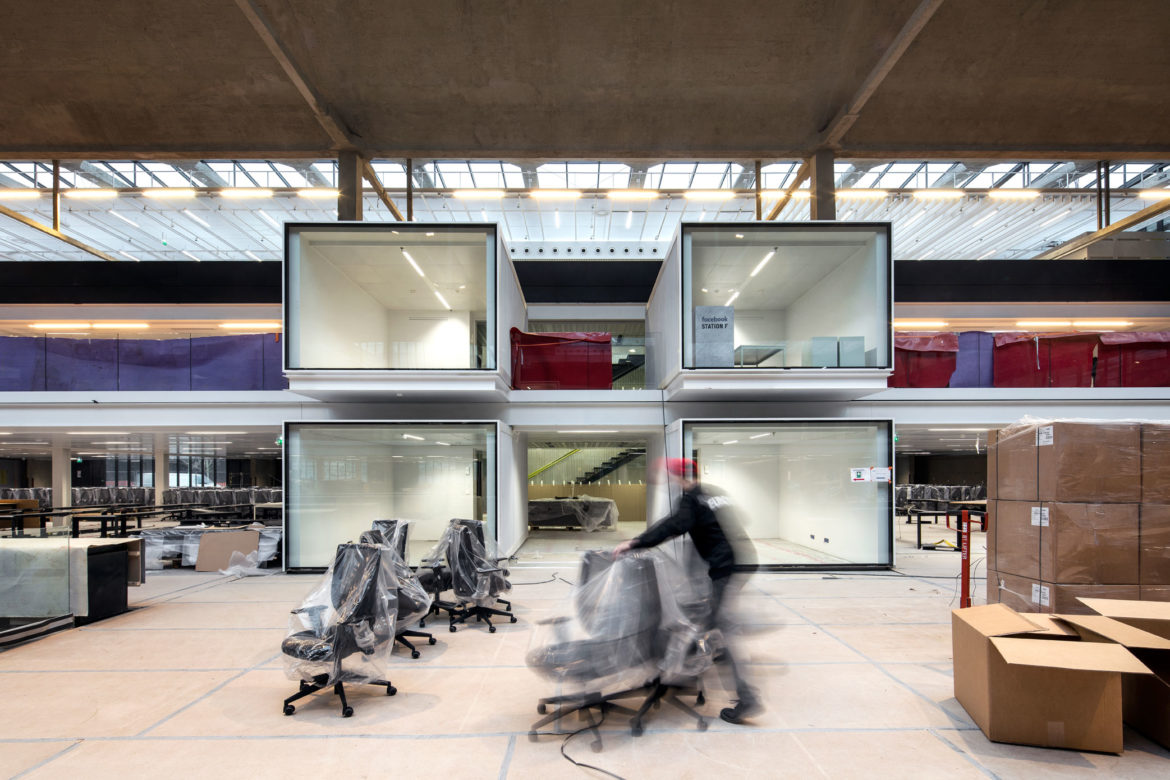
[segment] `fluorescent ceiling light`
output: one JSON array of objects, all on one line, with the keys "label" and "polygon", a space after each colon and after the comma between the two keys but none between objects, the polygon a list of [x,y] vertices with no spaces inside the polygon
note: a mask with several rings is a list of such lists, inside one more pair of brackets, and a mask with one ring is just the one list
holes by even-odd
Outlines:
[{"label": "fluorescent ceiling light", "polygon": [[8,189],[6,190],[0,190],[0,199],[13,200],[23,200],[36,199],[40,197],[40,191],[33,189]]},{"label": "fluorescent ceiling light", "polygon": [[734,237],[737,239],[742,239],[745,237],[744,234],[737,233]]},{"label": "fluorescent ceiling light", "polygon": [[443,446],[450,446],[452,445],[448,442],[438,441],[434,442],[438,445]]},{"label": "fluorescent ceiling light", "polygon": [[505,196],[505,191],[501,189],[462,189],[453,191],[453,197],[460,199],[497,199]]},{"label": "fluorescent ceiling light", "polygon": [[1129,327],[1135,324],[1131,321],[1123,320],[1078,320],[1071,322],[1073,326],[1079,328],[1095,328],[1100,327],[1104,328],[1113,327]]},{"label": "fluorescent ceiling light", "polygon": [[614,200],[644,200],[655,199],[659,197],[659,192],[654,190],[623,189],[625,190],[608,190],[607,197]]},{"label": "fluorescent ceiling light", "polygon": [[245,250],[245,254],[252,259],[258,261],[262,260],[250,250]]},{"label": "fluorescent ceiling light", "polygon": [[141,259],[127,252],[122,250],[118,250],[120,254],[129,259],[135,262],[141,262]]},{"label": "fluorescent ceiling light", "polygon": [[197,262],[201,262],[201,260],[189,251],[185,250],[180,250],[182,254]]},{"label": "fluorescent ceiling light", "polygon": [[406,433],[402,434],[402,438],[420,441],[425,441],[425,438],[420,436],[415,435]]},{"label": "fluorescent ceiling light", "polygon": [[433,290],[434,294],[445,309],[452,310],[452,308],[447,302],[438,290]]},{"label": "fluorescent ceiling light", "polygon": [[71,435],[129,435],[129,432],[121,431],[70,431],[66,434]]},{"label": "fluorescent ceiling light", "polygon": [[281,323],[270,321],[258,321],[254,322],[224,322],[219,324],[219,328],[237,330],[260,329],[266,329],[270,328],[277,329],[281,329]]},{"label": "fluorescent ceiling light", "polygon": [[730,297],[724,305],[729,307],[739,296],[739,291],[735,291]]},{"label": "fluorescent ceiling light", "polygon": [[305,188],[297,191],[297,195],[301,197],[313,199],[318,199],[337,198],[339,195],[339,190],[330,188]]},{"label": "fluorescent ceiling light", "polygon": [[538,199],[566,199],[568,200],[581,198],[582,194],[581,190],[561,189],[534,189],[527,192],[530,197]]},{"label": "fluorescent ceiling light", "polygon": [[1038,197],[1042,194],[1037,190],[1017,189],[995,189],[988,192],[988,196],[993,199],[1002,199],[1006,200],[1021,199],[1033,199]]},{"label": "fluorescent ceiling light", "polygon": [[756,439],[770,436],[772,435],[771,431],[766,433],[757,434],[749,437],[751,439]]},{"label": "fluorescent ceiling light", "polygon": [[894,327],[907,329],[916,328],[942,328],[948,326],[948,322],[941,320],[894,320]]},{"label": "fluorescent ceiling light", "polygon": [[618,433],[617,429],[611,430],[603,430],[586,429],[582,430],[558,430],[557,434],[613,434]]},{"label": "fluorescent ceiling light", "polygon": [[1151,189],[1141,190],[1138,194],[1138,198],[1149,199],[1163,199],[1170,198],[1170,188],[1164,189]]},{"label": "fluorescent ceiling light", "polygon": [[271,189],[265,188],[228,188],[217,191],[219,196],[226,198],[233,199],[256,198],[272,198],[275,192]]},{"label": "fluorescent ceiling light", "polygon": [[113,189],[72,189],[63,191],[63,196],[73,199],[95,199],[112,198],[118,196],[118,191]]},{"label": "fluorescent ceiling light", "polygon": [[771,250],[764,257],[757,265],[750,274],[751,277],[755,277],[766,265],[775,254],[775,250]]},{"label": "fluorescent ceiling light", "polygon": [[178,199],[195,197],[196,191],[191,188],[164,188],[144,189],[141,194],[145,197],[153,199]]},{"label": "fluorescent ceiling light", "polygon": [[188,209],[182,209],[181,212],[193,220],[207,228],[211,228],[210,224],[201,217],[195,214]]},{"label": "fluorescent ceiling light", "polygon": [[107,213],[136,228],[140,227],[137,223],[118,212],[118,211],[111,209]]},{"label": "fluorescent ceiling light", "polygon": [[689,200],[712,200],[719,201],[732,199],[736,197],[736,193],[728,190],[688,190],[683,193],[684,197]]},{"label": "fluorescent ceiling light", "polygon": [[877,189],[869,189],[859,188],[857,189],[844,189],[836,191],[836,197],[850,199],[881,199],[887,197],[888,191]]},{"label": "fluorescent ceiling light", "polygon": [[12,432],[0,432],[0,436],[8,436],[13,435]]},{"label": "fluorescent ceiling light", "polygon": [[1016,327],[1031,328],[1069,327],[1073,322],[1066,320],[1021,320],[1016,322]]},{"label": "fluorescent ceiling light", "polygon": [[728,440],[730,441],[725,441],[721,443],[724,445],[729,445],[733,444],[738,443],[738,440]]},{"label": "fluorescent ceiling light", "polygon": [[89,329],[92,325],[88,322],[38,322],[29,324],[30,328],[41,330],[55,330],[78,329]]},{"label": "fluorescent ceiling light", "polygon": [[425,235],[427,237],[434,237],[436,233],[432,232],[426,232]]},{"label": "fluorescent ceiling light", "polygon": [[965,193],[961,190],[953,189],[926,189],[922,190],[917,190],[913,192],[913,197],[921,199],[941,200],[942,199],[957,199],[963,197]]},{"label": "fluorescent ceiling light", "polygon": [[149,329],[150,325],[145,322],[94,322],[92,326],[95,329],[120,330],[142,330]]},{"label": "fluorescent ceiling light", "polygon": [[402,254],[419,276],[425,278],[425,274],[424,273],[412,256],[406,249],[400,249]]}]

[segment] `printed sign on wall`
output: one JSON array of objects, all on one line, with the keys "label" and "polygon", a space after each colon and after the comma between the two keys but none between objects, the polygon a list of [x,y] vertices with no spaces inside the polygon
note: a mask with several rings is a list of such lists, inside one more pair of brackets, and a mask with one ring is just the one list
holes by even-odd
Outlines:
[{"label": "printed sign on wall", "polygon": [[730,306],[696,306],[694,310],[694,358],[696,367],[733,367],[734,349],[734,308]]}]

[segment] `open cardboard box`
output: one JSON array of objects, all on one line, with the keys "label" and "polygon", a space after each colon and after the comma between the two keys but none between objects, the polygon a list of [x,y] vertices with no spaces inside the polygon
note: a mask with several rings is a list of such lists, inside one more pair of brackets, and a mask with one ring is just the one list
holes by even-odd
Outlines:
[{"label": "open cardboard box", "polygon": [[1114,753],[1123,751],[1122,674],[1148,675],[1152,672],[1122,645],[1078,640],[1078,632],[1044,616],[1024,616],[1001,603],[952,611],[952,631],[955,696],[991,741]]},{"label": "open cardboard box", "polygon": [[1082,602],[1096,611],[1097,615],[1058,616],[1057,620],[1071,626],[1084,640],[1092,642],[1108,642],[1125,647],[1141,662],[1152,671],[1152,675],[1126,674],[1123,681],[1123,708],[1125,722],[1164,746],[1170,747],[1170,603],[1083,598]]}]

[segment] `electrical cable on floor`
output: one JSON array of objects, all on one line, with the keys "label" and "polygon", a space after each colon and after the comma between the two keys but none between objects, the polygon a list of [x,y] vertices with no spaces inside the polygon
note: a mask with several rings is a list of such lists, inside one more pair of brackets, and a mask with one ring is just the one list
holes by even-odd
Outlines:
[{"label": "electrical cable on floor", "polygon": [[566,751],[567,744],[573,737],[587,730],[594,729],[600,729],[604,722],[608,711],[603,709],[600,720],[594,725],[591,716],[589,723],[576,731],[569,733],[562,742],[560,750],[562,756],[571,763],[579,767],[586,769],[591,769],[618,780],[625,780],[621,776],[609,771],[593,765],[578,761],[570,756]]},{"label": "electrical cable on floor", "polygon": [[554,571],[554,574],[548,579],[536,581],[524,582],[509,581],[509,584],[513,586],[524,585],[530,585],[551,583],[560,579]]}]

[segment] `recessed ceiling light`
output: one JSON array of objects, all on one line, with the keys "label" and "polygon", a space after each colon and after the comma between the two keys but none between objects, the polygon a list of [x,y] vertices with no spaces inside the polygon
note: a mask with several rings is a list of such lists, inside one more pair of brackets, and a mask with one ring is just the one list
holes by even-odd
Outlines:
[{"label": "recessed ceiling light", "polygon": [[33,189],[8,189],[6,190],[0,190],[0,199],[11,200],[21,200],[36,199],[40,197],[40,191]]}]

